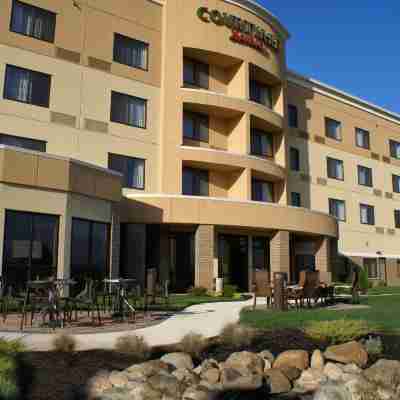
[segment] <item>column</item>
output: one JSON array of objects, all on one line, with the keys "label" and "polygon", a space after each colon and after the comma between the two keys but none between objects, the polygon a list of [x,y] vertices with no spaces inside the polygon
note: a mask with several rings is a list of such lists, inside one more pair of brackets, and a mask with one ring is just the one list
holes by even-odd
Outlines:
[{"label": "column", "polygon": [[216,251],[215,236],[215,227],[212,225],[199,225],[195,234],[195,287],[204,287],[212,291],[214,287],[214,275]]},{"label": "column", "polygon": [[270,250],[271,272],[271,282],[274,278],[274,272],[282,272],[287,273],[288,281],[290,281],[290,233],[287,231],[279,231],[271,238],[270,245]]},{"label": "column", "polygon": [[253,238],[252,236],[248,236],[248,287],[249,291],[252,291],[252,287],[255,282],[255,272],[253,268]]},{"label": "column", "polygon": [[316,268],[320,273],[320,281],[329,284],[332,282],[331,264],[330,253],[330,237],[322,237],[317,243],[316,255],[315,256]]},{"label": "column", "polygon": [[119,210],[116,204],[113,204],[112,207],[111,223],[110,246],[110,278],[119,278],[120,252],[120,219]]}]

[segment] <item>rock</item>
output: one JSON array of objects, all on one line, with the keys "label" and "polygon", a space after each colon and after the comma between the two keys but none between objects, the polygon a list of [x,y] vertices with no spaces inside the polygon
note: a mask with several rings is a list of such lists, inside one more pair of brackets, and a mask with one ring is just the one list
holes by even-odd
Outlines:
[{"label": "rock", "polygon": [[[95,398],[95,400],[130,400],[132,397],[129,389],[116,388],[112,388],[103,393],[101,396]],[[149,398],[149,397],[135,397],[134,396],[135,400],[160,400],[160,397]]]},{"label": "rock", "polygon": [[227,367],[224,367],[221,371],[221,380],[222,386],[224,390],[255,390],[259,388],[263,385],[263,378],[261,375],[251,374],[242,374],[239,370]]},{"label": "rock", "polygon": [[368,369],[364,371],[364,375],[369,381],[388,389],[395,391],[400,387],[400,361],[395,361],[381,359]]},{"label": "rock", "polygon": [[264,360],[264,372],[267,371],[272,368],[272,363],[268,360]]},{"label": "rock", "polygon": [[210,368],[201,373],[201,379],[211,384],[215,384],[219,382],[220,378],[220,370],[216,368]]},{"label": "rock", "polygon": [[181,396],[184,389],[186,389],[185,385],[178,381],[178,379],[172,375],[158,374],[152,376],[148,378],[147,383],[155,390],[161,393],[165,396],[170,396],[175,398]]},{"label": "rock", "polygon": [[360,343],[355,341],[347,343],[341,345],[331,346],[325,351],[324,356],[326,359],[347,364],[355,363],[358,367],[365,367],[368,362],[368,355],[365,349]]},{"label": "rock", "polygon": [[325,362],[324,356],[320,350],[315,350],[312,355],[311,360],[311,368],[322,370],[324,368]]},{"label": "rock", "polygon": [[258,353],[258,357],[259,356],[265,361],[269,361],[272,365],[275,360],[275,358],[273,354],[269,351],[267,350],[261,351],[263,352]]},{"label": "rock", "polygon": [[137,382],[131,389],[129,393],[129,397],[125,398],[128,400],[132,399],[139,400],[159,400],[163,399],[163,393],[159,391],[154,389],[149,383],[145,382]]},{"label": "rock", "polygon": [[364,371],[355,364],[346,364],[341,367],[344,373],[358,375],[362,373]]},{"label": "rock", "polygon": [[294,387],[294,392],[301,393],[313,392],[319,389],[321,385],[325,384],[328,379],[321,370],[311,369],[311,368],[302,372],[300,378],[295,382]]},{"label": "rock", "polygon": [[179,352],[175,352],[177,353],[169,353],[164,355],[160,360],[165,363],[171,365],[177,369],[181,368],[185,368],[191,370],[194,368],[193,362],[191,356],[185,353]]},{"label": "rock", "polygon": [[109,379],[109,375],[110,375],[108,371],[100,371],[88,381],[87,386],[87,394],[89,399],[94,399],[99,396],[107,390],[112,388],[112,385]]},{"label": "rock", "polygon": [[182,397],[183,400],[213,400],[217,399],[218,393],[214,391],[212,391],[205,387],[200,385],[196,385],[189,388],[185,391]]},{"label": "rock", "polygon": [[290,391],[292,387],[291,383],[284,373],[278,369],[270,369],[265,373],[266,379],[267,377],[267,382],[269,385],[271,394],[279,394],[286,393],[290,392]]},{"label": "rock", "polygon": [[351,395],[350,399],[355,400],[383,400],[378,398],[377,387],[368,381],[360,375],[356,378],[348,381],[343,384]]},{"label": "rock", "polygon": [[224,367],[250,371],[248,372],[251,374],[263,374],[264,370],[264,361],[259,355],[246,351],[241,351],[243,352],[232,353],[225,362]]},{"label": "rock", "polygon": [[124,372],[114,371],[110,373],[109,378],[110,381],[113,387],[123,387],[128,385],[129,380],[128,379],[128,375]]},{"label": "rock", "polygon": [[181,368],[172,372],[172,375],[176,377],[178,381],[182,382],[183,383],[188,386],[194,385],[198,384],[200,381],[200,377],[193,372],[185,368]]},{"label": "rock", "polygon": [[158,374],[163,372],[167,374],[171,372],[173,368],[169,365],[159,360],[153,360],[140,364],[136,364],[130,367],[124,371],[128,376],[128,380],[144,380],[148,377],[153,375]]},{"label": "rock", "polygon": [[327,379],[334,381],[338,381],[342,380],[343,376],[343,370],[336,364],[329,362],[325,365],[325,366],[323,370],[324,374],[329,378]]},{"label": "rock", "polygon": [[309,366],[309,355],[306,351],[302,350],[290,350],[282,353],[278,356],[273,365],[273,368],[279,369],[283,367],[294,367],[300,370],[306,370]]},{"label": "rock", "polygon": [[292,382],[299,378],[301,375],[302,371],[295,367],[283,367],[278,370],[280,371]]},{"label": "rock", "polygon": [[324,385],[315,393],[314,400],[352,400],[352,398],[349,391],[343,386],[335,384],[329,383],[325,385]]}]

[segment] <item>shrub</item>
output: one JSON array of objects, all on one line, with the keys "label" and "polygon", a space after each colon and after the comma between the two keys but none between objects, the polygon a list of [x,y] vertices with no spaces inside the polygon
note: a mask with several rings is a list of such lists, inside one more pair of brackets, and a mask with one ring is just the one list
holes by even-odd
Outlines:
[{"label": "shrub", "polygon": [[366,321],[360,320],[334,320],[330,321],[311,321],[305,329],[306,335],[315,340],[328,342],[331,344],[338,344],[347,342],[358,339],[368,334],[371,330]]},{"label": "shrub", "polygon": [[380,337],[374,337],[370,336],[362,342],[364,347],[368,354],[371,359],[375,360],[379,358],[383,353],[384,352],[384,348],[382,340]]},{"label": "shrub", "polygon": [[0,398],[3,400],[15,400],[20,398],[20,393],[18,388],[17,379],[17,366],[16,357],[14,353],[8,352],[2,352],[0,355]]},{"label": "shrub", "polygon": [[224,297],[233,297],[237,291],[237,286],[228,284],[225,284],[223,288],[223,293]]},{"label": "shrub", "polygon": [[115,345],[115,350],[121,353],[126,353],[130,355],[137,362],[141,362],[145,361],[149,359],[151,355],[151,350],[149,346],[145,340],[142,336],[130,335],[126,335],[118,338]]},{"label": "shrub", "polygon": [[249,346],[252,344],[258,332],[253,328],[248,327],[241,325],[233,323],[229,323],[223,328],[220,334],[219,339],[220,342],[225,345],[236,349]]},{"label": "shrub", "polygon": [[188,293],[194,296],[206,296],[208,294],[208,290],[206,288],[202,287],[193,287],[188,290]]},{"label": "shrub", "polygon": [[207,346],[206,340],[203,335],[191,332],[184,336],[178,346],[179,350],[192,356],[193,357],[198,359]]},{"label": "shrub", "polygon": [[383,280],[379,280],[377,284],[377,287],[382,287],[380,288],[384,287],[387,287],[387,283]]},{"label": "shrub", "polygon": [[362,268],[360,270],[359,281],[359,285],[361,290],[363,291],[367,291],[369,288],[369,284],[370,282],[368,277],[368,273],[366,269]]},{"label": "shrub", "polygon": [[72,353],[75,351],[76,347],[76,341],[74,337],[70,335],[65,334],[61,334],[54,338],[52,343],[54,351],[66,353]]},{"label": "shrub", "polygon": [[10,340],[0,339],[0,354],[4,353],[14,355],[22,352],[26,350],[25,345],[19,340]]}]

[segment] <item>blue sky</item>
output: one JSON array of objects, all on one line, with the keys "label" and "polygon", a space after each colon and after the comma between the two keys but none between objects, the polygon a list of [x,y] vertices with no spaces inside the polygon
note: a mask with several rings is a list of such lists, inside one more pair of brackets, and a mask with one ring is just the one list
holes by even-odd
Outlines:
[{"label": "blue sky", "polygon": [[400,114],[400,0],[336,0],[332,1],[322,0],[308,0],[304,1],[288,0],[256,0],[262,5],[278,17],[291,34],[288,44],[288,66],[295,71],[314,78],[384,107]]}]

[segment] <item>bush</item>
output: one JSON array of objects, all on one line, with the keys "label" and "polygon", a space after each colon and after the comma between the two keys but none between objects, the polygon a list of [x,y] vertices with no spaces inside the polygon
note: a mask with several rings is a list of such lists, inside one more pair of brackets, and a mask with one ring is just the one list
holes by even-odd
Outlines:
[{"label": "bush", "polygon": [[191,332],[184,336],[178,346],[180,351],[188,354],[195,358],[200,359],[201,355],[207,346],[206,340],[203,335]]},{"label": "bush", "polygon": [[226,284],[223,288],[223,293],[224,297],[233,297],[237,291],[237,286],[235,285]]},{"label": "bush", "polygon": [[54,338],[52,343],[53,349],[54,351],[66,353],[72,353],[75,351],[76,347],[76,341],[74,337],[70,335],[64,334],[60,334]]},{"label": "bush", "polygon": [[0,399],[5,400],[15,400],[20,398],[20,393],[18,388],[17,379],[17,367],[16,356],[12,353],[2,352],[0,355]]},{"label": "bush", "polygon": [[312,339],[320,341],[325,341],[331,344],[339,344],[344,343],[361,338],[371,332],[371,329],[365,320],[333,320],[331,321],[316,321],[310,322],[308,326],[305,329],[305,334]]},{"label": "bush", "polygon": [[383,280],[379,280],[377,284],[377,287],[383,288],[381,287],[387,287],[387,283]]},{"label": "bush", "polygon": [[383,353],[384,352],[384,348],[382,340],[380,337],[375,337],[369,336],[369,337],[362,342],[362,343],[370,358],[370,359],[375,360],[379,358]]},{"label": "bush", "polygon": [[219,339],[220,342],[225,345],[236,349],[245,347],[250,346],[253,342],[258,332],[253,328],[248,327],[233,323],[229,324],[225,325],[220,334]]},{"label": "bush", "polygon": [[194,296],[206,296],[208,294],[208,290],[206,288],[202,287],[193,287],[188,290],[188,293]]},{"label": "bush", "polygon": [[368,274],[367,270],[363,268],[360,269],[359,283],[360,289],[363,291],[367,291],[369,288],[370,280],[369,282]]},{"label": "bush", "polygon": [[3,353],[14,355],[25,351],[26,349],[24,344],[19,340],[13,340],[7,341],[9,340],[0,339],[0,354],[5,354]]},{"label": "bush", "polygon": [[115,345],[115,350],[121,353],[126,353],[130,355],[137,362],[141,362],[145,361],[149,359],[151,355],[151,350],[149,346],[145,340],[142,336],[130,335],[126,335],[118,338]]}]

